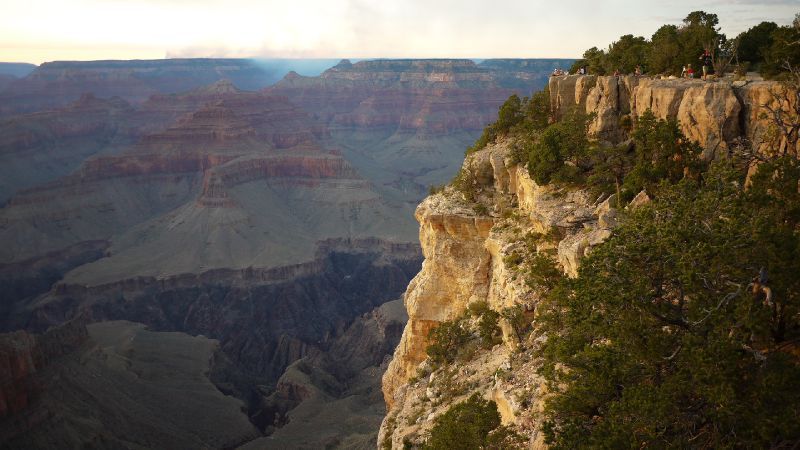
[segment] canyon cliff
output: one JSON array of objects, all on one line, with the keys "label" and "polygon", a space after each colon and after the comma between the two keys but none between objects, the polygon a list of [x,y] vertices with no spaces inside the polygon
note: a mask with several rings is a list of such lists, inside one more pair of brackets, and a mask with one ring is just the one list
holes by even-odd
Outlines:
[{"label": "canyon cliff", "polygon": [[[218,350],[218,342],[204,337],[194,337],[181,333],[160,333],[147,330],[142,325],[124,321],[87,324],[86,319],[79,319],[51,329],[41,335],[24,335],[20,332],[0,336],[0,353],[5,363],[10,343],[11,358],[18,376],[22,367],[29,369],[24,379],[15,379],[11,385],[4,381],[3,395],[17,402],[10,404],[12,414],[0,423],[0,448],[37,448],[74,447],[111,448],[158,447],[166,444],[171,448],[232,447],[260,435],[244,413],[242,402],[220,392],[206,375]],[[29,404],[21,406],[21,389],[32,385],[36,389],[27,389]],[[21,362],[33,359],[33,364]]]},{"label": "canyon cliff", "polygon": [[254,60],[244,59],[169,59],[165,60],[109,61],[62,61],[43,63],[28,75],[9,84],[0,95],[3,105],[0,109],[0,116],[41,110],[64,105],[77,99],[85,93],[92,93],[96,96],[105,98],[117,96],[135,103],[144,101],[153,94],[181,92],[212,83],[221,79],[230,79],[241,88],[254,90],[268,85],[270,81],[263,70]]},{"label": "canyon cliff", "polygon": [[309,111],[330,130],[332,142],[359,171],[374,184],[384,197],[408,207],[408,215],[425,194],[428,187],[448,181],[458,169],[464,151],[487,124],[494,120],[498,108],[511,93],[526,95],[545,86],[546,77],[558,60],[487,60],[478,65],[470,60],[383,60],[352,62],[345,60],[316,77],[305,77],[291,73],[266,91],[286,96],[303,108]]},{"label": "canyon cliff", "polygon": [[[650,199],[643,191],[628,204],[619,205],[613,196],[596,198],[582,189],[537,185],[515,155],[515,143],[502,137],[485,148],[467,155],[462,167],[462,186],[448,186],[441,192],[429,196],[417,207],[415,216],[420,225],[420,241],[425,259],[420,273],[410,282],[404,298],[409,318],[399,344],[383,378],[383,390],[388,412],[380,431],[378,448],[400,448],[421,445],[434,423],[448,408],[476,393],[496,403],[503,423],[523,435],[529,448],[544,448],[539,418],[546,389],[537,372],[537,361],[530,356],[530,349],[538,345],[536,341],[522,342],[506,313],[514,307],[536,325],[536,310],[540,293],[527,282],[518,262],[541,252],[552,254],[565,274],[575,278],[583,256],[613,235],[619,206],[632,210]],[[758,150],[766,147],[770,122],[762,116],[780,85],[768,82],[729,83],[623,77],[566,76],[549,79],[550,108],[554,117],[560,118],[574,108],[595,115],[589,125],[590,136],[613,145],[628,141],[630,130],[624,118],[637,118],[649,109],[659,118],[677,118],[684,134],[707,149],[703,156],[708,159],[724,157],[737,146],[749,145]],[[429,332],[444,322],[464,317],[473,305],[486,305],[501,316],[502,342],[489,349],[470,349],[467,357],[454,364],[434,365],[428,357]]]},{"label": "canyon cliff", "polygon": [[[441,60],[343,62],[317,77],[289,74],[277,86],[257,92],[259,76],[251,64],[236,60],[179,60],[164,62],[47,63],[0,94],[7,102],[0,128],[0,158],[6,162],[0,228],[0,305],[2,330],[40,333],[80,316],[94,324],[133,322],[149,327],[145,335],[157,341],[178,332],[217,340],[208,369],[210,379],[224,394],[238,398],[253,429],[239,428],[228,441],[202,441],[211,447],[252,440],[251,447],[312,446],[370,446],[384,411],[379,379],[400,336],[403,320],[391,301],[398,298],[419,269],[421,257],[411,210],[431,185],[445,182],[456,171],[465,147],[474,140],[508,95],[541,87],[548,62]],[[83,413],[48,397],[75,394],[54,387],[30,396],[32,403],[9,396],[17,406],[4,423],[40,413],[44,401],[49,409]],[[21,428],[16,442],[44,446],[34,437],[51,422],[33,420]],[[129,435],[116,421],[96,441],[112,444]],[[42,370],[32,379],[45,381],[60,368]],[[324,431],[313,437],[304,431],[312,426]],[[107,394],[126,386],[102,385]]]},{"label": "canyon cliff", "polygon": [[701,80],[661,79],[642,78],[631,76],[610,77],[570,75],[561,77],[550,77],[549,88],[552,109],[555,117],[560,117],[572,109],[595,115],[588,132],[600,140],[617,144],[627,139],[631,121],[649,110],[659,119],[673,118],[678,120],[681,130],[687,138],[700,144],[704,148],[706,160],[724,156],[736,145],[750,145],[757,150],[762,149],[770,134],[770,118],[763,116],[768,112],[766,107],[776,107],[778,102],[776,97],[783,89],[778,83],[765,81],[714,82],[708,83]]}]

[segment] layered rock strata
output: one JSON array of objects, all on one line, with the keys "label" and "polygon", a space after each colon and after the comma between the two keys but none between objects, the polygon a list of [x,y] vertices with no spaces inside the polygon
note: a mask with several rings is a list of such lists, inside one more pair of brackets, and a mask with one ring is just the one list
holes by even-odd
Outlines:
[{"label": "layered rock strata", "polygon": [[106,61],[61,61],[44,63],[23,78],[11,82],[0,94],[0,115],[6,115],[43,110],[64,105],[77,99],[85,93],[92,93],[98,97],[108,98],[117,96],[138,104],[155,94],[183,92],[224,79],[231,79],[239,88],[253,90],[262,88],[274,81],[268,72],[254,60],[244,59],[164,59],[160,60]]},{"label": "layered rock strata", "polygon": [[[519,86],[543,85],[542,81],[520,81],[517,75],[530,75],[519,61],[500,63],[486,68],[468,60],[381,60],[352,63],[346,60],[316,77],[305,77],[291,73],[267,91],[287,96],[326,125],[330,131],[333,143],[342,150],[343,154],[385,197],[405,203],[411,210],[426,193],[428,186],[447,182],[458,169],[464,149],[472,143],[486,125],[494,120],[498,108],[513,92],[528,96],[533,88]],[[514,69],[501,70],[506,66]]]}]

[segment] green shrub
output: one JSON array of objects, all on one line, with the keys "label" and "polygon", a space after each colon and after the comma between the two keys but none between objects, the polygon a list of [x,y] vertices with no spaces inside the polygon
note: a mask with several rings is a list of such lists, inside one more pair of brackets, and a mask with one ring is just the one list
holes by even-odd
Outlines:
[{"label": "green shrub", "polygon": [[538,185],[546,185],[550,183],[554,174],[563,167],[565,159],[561,152],[560,143],[560,133],[555,129],[548,129],[542,135],[537,142],[532,145],[529,152],[528,163],[528,170],[531,177]]},{"label": "green shrub", "polygon": [[455,190],[463,194],[467,201],[474,202],[477,198],[477,188],[476,181],[472,172],[462,167],[451,182],[451,184]]},{"label": "green shrub", "polygon": [[663,180],[673,184],[683,179],[685,175],[696,175],[702,168],[700,157],[702,149],[698,144],[688,141],[681,131],[677,119],[671,118],[665,120],[656,118],[652,111],[647,110],[637,120],[632,136],[635,148],[635,163],[630,172],[626,175],[622,188],[622,199],[628,199],[643,189],[653,192],[658,184]]},{"label": "green shrub", "polygon": [[521,341],[530,324],[530,320],[526,316],[523,307],[520,305],[514,305],[503,309],[500,314],[503,319],[510,325],[519,340]]},{"label": "green shrub", "polygon": [[580,181],[582,173],[582,165],[589,149],[589,141],[587,135],[587,128],[591,116],[573,112],[566,115],[563,120],[547,127],[541,134],[537,140],[529,144],[528,170],[531,177],[537,184],[545,185],[553,181],[561,183],[574,183]]},{"label": "green shrub", "polygon": [[478,331],[481,339],[481,343],[484,348],[490,348],[502,342],[502,331],[498,324],[500,314],[490,308],[485,301],[472,303],[468,309],[471,315],[478,318]]},{"label": "green shrub", "polygon": [[504,256],[503,261],[507,267],[512,268],[517,266],[524,260],[521,254],[515,251]]},{"label": "green shrub", "polygon": [[[792,157],[760,165],[747,190],[743,189],[744,171],[726,161],[717,161],[701,182],[687,177],[673,185],[664,184],[659,195],[648,206],[630,211],[610,239],[596,248],[582,261],[578,279],[563,279],[537,307],[537,327],[547,338],[538,354],[542,359],[542,374],[553,389],[545,407],[547,441],[553,449],[596,448],[789,448],[800,441],[800,362],[797,355],[780,349],[796,348],[800,333],[800,196],[800,162]],[[754,278],[767,280],[773,296],[768,302],[758,289],[753,295]]]},{"label": "green shrub", "polygon": [[499,450],[522,449],[527,448],[525,438],[510,427],[501,425],[489,433],[485,449],[490,450]]},{"label": "green shrub", "polygon": [[488,215],[489,211],[487,206],[481,203],[478,203],[473,206],[473,212],[474,212],[478,215],[484,216]]},{"label": "green shrub", "polygon": [[535,93],[530,97],[521,98],[515,94],[509,97],[500,108],[498,112],[498,119],[493,123],[486,126],[481,135],[472,146],[467,149],[466,154],[474,152],[486,147],[490,143],[494,142],[498,137],[505,135],[524,135],[522,139],[523,145],[512,145],[512,159],[518,163],[527,163],[527,154],[524,143],[531,140],[536,133],[546,128],[550,121],[550,97],[549,92],[547,88]]},{"label": "green shrub", "polygon": [[470,336],[469,332],[463,327],[461,319],[452,321],[444,321],[435,328],[430,331],[428,336],[430,344],[426,347],[426,352],[428,356],[435,365],[439,365],[445,363],[452,363],[455,359],[460,348],[469,340]]},{"label": "green shrub", "polygon": [[482,134],[475,143],[467,149],[467,154],[480,150],[490,143],[495,141],[498,136],[506,133],[524,120],[525,116],[522,110],[522,101],[518,95],[514,94],[507,99],[499,109],[497,121],[485,127]]},{"label": "green shrub", "polygon": [[563,274],[552,258],[542,253],[538,253],[528,261],[526,283],[532,289],[543,293],[551,290],[562,278]]},{"label": "green shrub", "polygon": [[430,436],[425,443],[422,448],[426,450],[473,450],[487,447],[489,443],[489,436],[491,432],[500,426],[500,416],[495,402],[484,400],[476,393],[467,400],[451,407],[443,414],[437,418],[430,432]]},{"label": "green shrub", "polygon": [[619,200],[621,196],[622,185],[625,177],[631,170],[634,164],[635,158],[635,153],[630,146],[626,145],[611,147],[599,147],[593,150],[591,156],[593,164],[590,176],[586,179],[593,195],[607,194],[616,193]]}]

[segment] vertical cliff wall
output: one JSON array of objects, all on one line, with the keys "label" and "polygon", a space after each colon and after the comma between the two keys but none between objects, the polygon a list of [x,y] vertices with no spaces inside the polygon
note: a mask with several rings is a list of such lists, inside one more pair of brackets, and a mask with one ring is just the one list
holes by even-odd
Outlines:
[{"label": "vertical cliff wall", "polygon": [[628,76],[595,76],[570,75],[550,78],[549,87],[552,109],[555,117],[559,118],[572,109],[596,115],[588,131],[600,140],[616,144],[628,139],[631,120],[642,115],[647,109],[660,119],[673,118],[678,119],[682,131],[688,138],[701,144],[706,158],[724,155],[734,146],[747,142],[755,149],[763,151],[771,144],[771,120],[763,115],[766,111],[765,106],[779,106],[775,96],[782,92],[783,87],[777,82],[753,81],[749,82],[707,81],[696,79],[656,79]]},{"label": "vertical cliff wall", "polygon": [[[537,185],[511,156],[511,142],[502,140],[468,156],[463,165],[473,191],[470,199],[451,186],[425,199],[416,210],[424,259],[422,269],[409,285],[404,297],[409,319],[393,358],[383,378],[383,393],[389,410],[380,432],[379,447],[402,448],[406,442],[420,445],[438,415],[476,391],[496,402],[504,424],[510,425],[528,439],[532,448],[543,446],[538,421],[544,390],[529,352],[512,352],[519,344],[509,324],[503,322],[503,344],[433,372],[427,359],[428,333],[442,322],[462,316],[471,303],[484,302],[497,313],[516,304],[534,318],[539,294],[525,282],[517,260],[545,251],[556,257],[563,272],[576,277],[582,258],[612,235],[616,222],[616,202],[611,198],[594,198],[584,191]],[[772,126],[764,116],[765,105],[776,104],[772,93],[781,87],[774,82],[733,83],[692,80],[658,80],[630,77],[563,76],[550,78],[551,109],[558,119],[574,108],[595,115],[588,132],[599,140],[614,144],[628,140],[630,129],[626,122],[650,110],[659,118],[677,118],[684,135],[705,147],[707,159],[724,156],[735,146],[749,143],[761,152],[777,143],[768,139]],[[650,199],[643,191],[626,208],[634,208]],[[547,235],[531,248],[529,237]],[[521,343],[530,349],[536,342]]]},{"label": "vertical cliff wall", "polygon": [[[471,174],[479,204],[486,206],[488,213],[465,200],[462,193],[449,186],[444,192],[427,197],[416,210],[416,217],[420,224],[420,240],[425,258],[422,269],[409,285],[405,298],[409,319],[400,342],[383,378],[383,392],[389,411],[382,427],[379,441],[385,446],[402,447],[404,440],[420,444],[436,417],[473,392],[480,392],[497,403],[504,424],[514,425],[534,443],[541,443],[535,416],[541,403],[520,400],[527,398],[540,398],[541,385],[535,373],[535,361],[517,361],[514,350],[520,344],[512,326],[501,319],[503,343],[487,351],[478,351],[470,360],[430,372],[426,352],[429,331],[444,321],[461,317],[472,303],[485,302],[492,310],[500,312],[509,307],[518,306],[529,315],[534,315],[539,294],[527,285],[515,255],[529,255],[531,249],[525,241],[527,237],[557,229],[559,238],[542,240],[533,251],[547,251],[556,254],[566,272],[575,274],[581,257],[610,235],[610,221],[599,219],[609,216],[609,202],[597,204],[583,191],[566,192],[538,185],[530,179],[526,169],[511,159],[508,142],[501,142],[468,156],[463,169]],[[497,374],[512,369],[518,377],[510,380],[498,378]]]}]

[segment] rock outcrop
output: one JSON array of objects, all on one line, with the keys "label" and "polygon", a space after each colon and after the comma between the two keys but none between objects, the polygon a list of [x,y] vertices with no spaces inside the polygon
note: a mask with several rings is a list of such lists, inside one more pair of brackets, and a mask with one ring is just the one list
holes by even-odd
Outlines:
[{"label": "rock outcrop", "polygon": [[[537,185],[524,167],[513,162],[510,151],[511,142],[500,141],[467,156],[462,168],[461,187],[469,196],[451,186],[425,199],[416,210],[424,259],[422,270],[409,285],[404,300],[410,316],[397,350],[382,380],[388,412],[381,429],[378,445],[384,448],[402,448],[405,442],[420,445],[438,415],[476,391],[497,404],[503,422],[528,438],[530,448],[543,448],[539,419],[546,390],[536,372],[537,364],[528,351],[538,344],[530,340],[521,343],[511,324],[500,319],[504,342],[489,350],[472,350],[469,356],[437,368],[427,359],[428,333],[444,321],[462,317],[470,305],[480,301],[499,314],[509,307],[517,307],[535,321],[539,293],[519,264],[537,255],[548,254],[568,277],[576,277],[582,260],[596,246],[610,238],[621,214],[616,196],[593,198],[586,191]],[[776,83],[753,83],[705,82],[698,80],[659,80],[631,77],[564,76],[550,78],[551,109],[557,120],[572,110],[596,114],[588,130],[595,138],[616,145],[629,139],[630,122],[649,110],[658,118],[677,118],[685,135],[705,148],[707,159],[723,156],[746,140],[756,149],[763,150],[769,123],[762,117],[765,105],[775,101],[771,91],[780,88]],[[643,190],[625,208],[639,208],[651,200]],[[512,351],[523,344],[526,352]]]},{"label": "rock outcrop", "polygon": [[[442,397],[439,378],[453,379],[468,392],[480,392],[500,405],[504,423],[515,425],[535,442],[540,438],[535,417],[539,388],[534,363],[526,362],[513,370],[518,374],[526,370],[527,377],[515,377],[516,382],[504,382],[496,377],[498,371],[508,370],[514,349],[519,343],[517,335],[509,324],[501,321],[504,343],[485,354],[479,353],[469,361],[452,369],[446,368],[418,380],[418,375],[425,372],[429,331],[444,321],[454,319],[464,314],[470,304],[484,302],[497,313],[509,307],[518,307],[533,315],[539,295],[527,285],[518,266],[518,258],[532,251],[525,242],[527,236],[551,234],[557,238],[541,240],[533,251],[555,253],[565,273],[575,275],[582,257],[611,235],[616,211],[612,199],[596,205],[584,191],[560,191],[548,186],[538,186],[529,176],[526,169],[511,160],[507,142],[500,142],[468,156],[463,168],[472,174],[479,203],[485,202],[489,214],[480,214],[452,188],[428,197],[417,208],[416,217],[420,224],[420,240],[425,258],[422,269],[409,285],[404,299],[410,319],[383,379],[383,390],[389,412],[382,426],[380,442],[401,448],[405,438],[417,443],[431,426],[433,419],[466,395],[446,399]],[[534,398],[534,403],[522,404],[514,398],[523,391]]]},{"label": "rock outcrop", "polygon": [[32,396],[36,395],[39,390],[32,379],[36,369],[35,361],[37,357],[35,337],[23,330],[8,334],[0,335],[0,373],[2,377],[0,381],[0,418],[19,412],[27,407]]},{"label": "rock outcrop", "polygon": [[588,114],[594,113],[595,117],[588,131],[598,139],[616,144],[628,139],[631,121],[649,110],[659,119],[672,118],[678,120],[682,131],[687,138],[700,144],[704,150],[703,156],[707,159],[725,155],[734,147],[746,142],[756,150],[764,151],[768,145],[770,120],[762,116],[765,111],[764,105],[778,105],[772,93],[782,89],[777,82],[732,82],[724,80],[712,81],[677,79],[654,79],[642,77],[622,76],[618,77],[586,75],[569,75],[550,78],[549,85],[552,109],[555,117],[559,118],[573,108]]},{"label": "rock outcrop", "polygon": [[146,330],[143,325],[126,322],[103,322],[80,326],[80,345],[67,345],[76,343],[74,331],[60,327],[35,338],[36,355],[49,355],[56,351],[58,360],[43,364],[36,363],[36,372],[29,376],[39,388],[34,400],[25,408],[5,417],[0,416],[0,443],[7,448],[57,448],[65,447],[122,448],[139,447],[148,448],[164,446],[178,449],[201,448],[231,448],[261,435],[243,412],[241,402],[218,391],[207,376],[219,345],[214,340],[177,333],[163,333]]},{"label": "rock outcrop", "polygon": [[86,327],[86,317],[79,316],[61,325],[51,328],[41,335],[37,335],[21,330],[0,335],[0,420],[21,413],[47,388],[37,377],[37,373],[43,370],[56,359],[74,351],[84,344],[88,338]]}]

